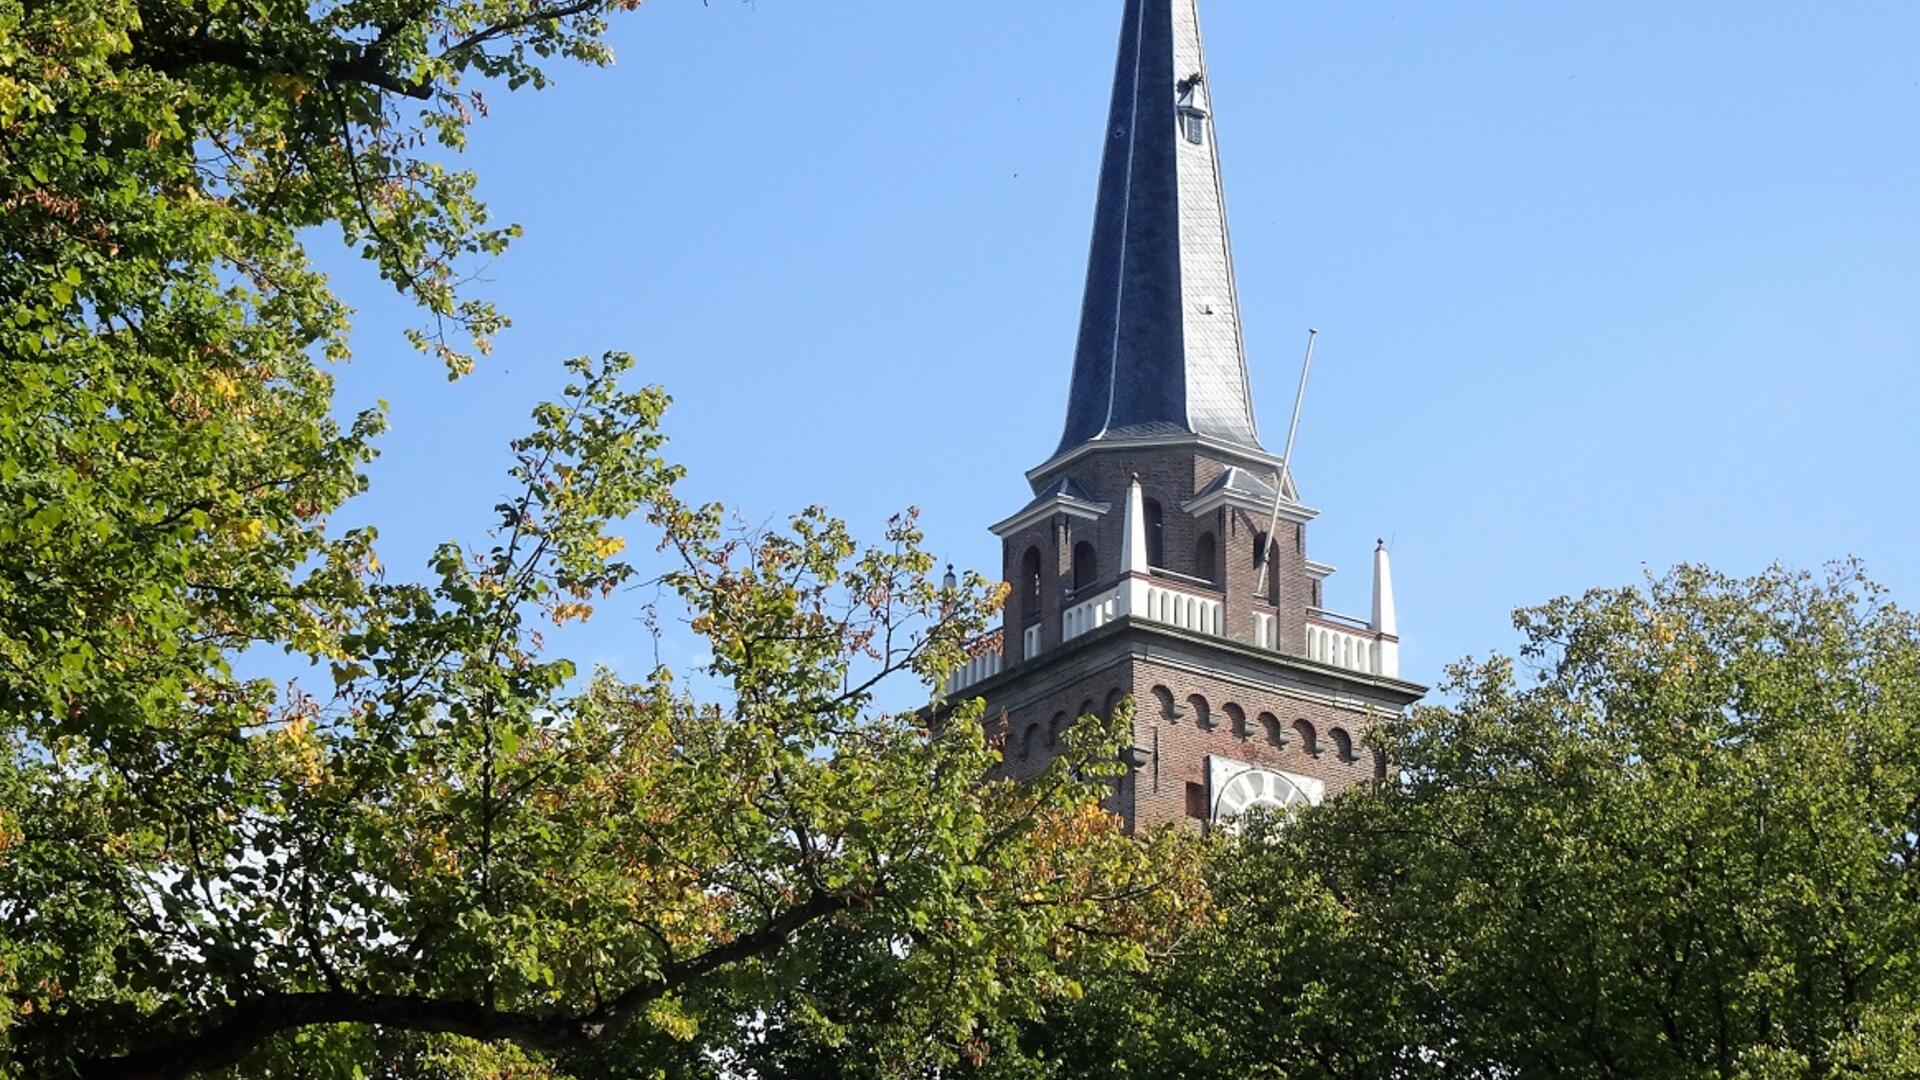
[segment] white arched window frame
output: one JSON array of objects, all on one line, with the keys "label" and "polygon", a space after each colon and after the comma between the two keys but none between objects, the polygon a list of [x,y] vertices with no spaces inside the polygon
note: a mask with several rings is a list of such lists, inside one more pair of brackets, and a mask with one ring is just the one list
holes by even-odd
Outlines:
[{"label": "white arched window frame", "polygon": [[1311,806],[1318,802],[1318,797],[1287,776],[1273,770],[1254,767],[1238,771],[1222,783],[1213,804],[1213,821],[1218,827],[1231,828],[1248,811],[1258,808],[1280,811]]}]

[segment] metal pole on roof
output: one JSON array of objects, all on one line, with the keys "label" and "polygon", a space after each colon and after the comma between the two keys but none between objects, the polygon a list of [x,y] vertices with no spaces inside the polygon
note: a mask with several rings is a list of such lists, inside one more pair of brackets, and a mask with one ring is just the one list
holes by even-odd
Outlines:
[{"label": "metal pole on roof", "polygon": [[1289,430],[1279,469],[1275,474],[1275,487],[1274,504],[1267,535],[1267,543],[1261,559],[1262,570],[1269,566],[1281,503],[1285,496],[1285,485],[1290,476],[1290,463],[1302,415],[1305,394],[1312,365],[1318,330],[1310,327],[1308,340]]}]

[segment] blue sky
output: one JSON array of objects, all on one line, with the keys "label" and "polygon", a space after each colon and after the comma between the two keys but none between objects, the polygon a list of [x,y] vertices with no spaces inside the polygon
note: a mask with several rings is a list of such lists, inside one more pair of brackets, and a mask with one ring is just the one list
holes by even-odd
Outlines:
[{"label": "blue sky", "polygon": [[[1513,647],[1509,609],[1691,560],[1739,573],[1858,555],[1907,607],[1920,604],[1913,416],[1920,389],[1920,12],[1915,3],[1322,4],[1202,0],[1256,403],[1269,447],[1282,443],[1306,328],[1323,331],[1294,468],[1307,501],[1321,510],[1309,552],[1344,569],[1329,582],[1328,605],[1364,615],[1373,538],[1393,541],[1407,676],[1432,681],[1452,657]],[[918,504],[934,546],[962,565],[998,570],[998,544],[984,529],[1027,499],[1022,473],[1053,449],[1062,425],[1120,0],[911,4],[873,0],[655,0],[615,23],[613,70],[562,69],[551,91],[496,96],[468,156],[497,215],[527,229],[485,287],[517,321],[478,374],[454,386],[399,339],[411,316],[350,256],[322,251],[340,289],[359,306],[355,361],[340,373],[343,410],[387,397],[395,424],[366,495],[340,520],[380,524],[386,563],[411,570],[438,539],[479,536],[504,485],[505,444],[560,383],[564,356],[625,348],[677,398],[667,424],[694,496],[725,500],[756,521],[822,502],[873,537],[892,510]],[[568,640],[577,655],[639,672],[652,648],[619,606]]]}]

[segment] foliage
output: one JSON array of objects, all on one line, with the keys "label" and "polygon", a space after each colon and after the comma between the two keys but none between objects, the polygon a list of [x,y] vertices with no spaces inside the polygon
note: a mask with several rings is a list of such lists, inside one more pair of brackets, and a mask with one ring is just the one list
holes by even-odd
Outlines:
[{"label": "foliage", "polygon": [[357,474],[383,421],[377,410],[336,425],[325,363],[347,356],[347,311],[309,262],[302,238],[330,223],[429,318],[414,339],[459,373],[505,321],[487,301],[462,294],[472,260],[500,253],[516,230],[491,224],[472,177],[430,154],[457,149],[484,102],[468,78],[543,85],[549,55],[605,62],[603,15],[620,0],[0,0],[0,512],[0,706],[14,714],[125,732],[149,725],[226,652],[265,639],[320,653],[333,647],[342,577],[367,558],[368,535],[327,538],[323,518],[361,485]]},{"label": "foliage", "polygon": [[[726,530],[720,509],[681,503],[657,426],[666,395],[624,387],[625,357],[575,362],[564,399],[536,408],[490,543],[439,548],[424,581],[388,579],[369,531],[330,533],[326,518],[361,488],[381,415],[334,421],[328,364],[347,357],[347,314],[305,248],[328,225],[426,317],[412,341],[460,375],[506,319],[466,288],[477,261],[500,254],[516,230],[492,224],[470,174],[446,164],[485,105],[476,87],[544,86],[550,58],[605,63],[604,17],[630,0],[0,0],[0,750],[0,1075],[169,1077],[229,1068],[246,1075],[474,1077],[704,1070],[755,1018],[773,1017],[842,945],[882,964],[897,1008],[866,1023],[810,1013],[835,1038],[880,1047],[904,1070],[985,1055],[985,1032],[1075,989],[1072,971],[1138,962],[1186,866],[1177,844],[1135,845],[1095,806],[1115,765],[1111,725],[1086,723],[1048,784],[980,784],[996,755],[974,702],[888,714],[875,701],[900,679],[938,685],[1000,601],[977,577],[945,588],[909,514],[869,548],[823,511],[807,510],[780,531]],[[711,647],[706,700],[668,671],[580,673],[544,648],[540,625],[586,619],[601,600],[639,582],[615,528],[636,515],[659,542],[668,607]],[[237,654],[268,648],[320,665],[332,689],[316,696],[232,673]]]},{"label": "foliage", "polygon": [[[740,536],[721,528],[720,508],[681,504],[653,426],[665,398],[618,388],[627,361],[579,362],[565,402],[536,409],[536,431],[515,444],[521,495],[501,505],[496,539],[484,552],[442,547],[431,585],[373,580],[333,663],[334,694],[272,701],[257,687],[183,703],[180,728],[148,736],[155,757],[133,761],[72,738],[11,759],[17,839],[2,862],[17,1017],[7,1036],[18,1059],[43,1073],[68,1060],[80,1075],[172,1076],[244,1062],[277,1032],[344,1023],[512,1042],[572,1069],[697,1068],[754,1017],[795,1003],[794,988],[837,942],[885,959],[895,1008],[862,1037],[908,1068],[985,1055],[982,1027],[1074,990],[1061,962],[1138,964],[1148,928],[1177,925],[1162,879],[1181,865],[1176,838],[1136,845],[1097,804],[1116,770],[1117,723],[1084,723],[1047,783],[981,782],[998,757],[973,702],[950,704],[931,728],[924,713],[874,713],[874,693],[898,672],[933,680],[959,664],[1004,591],[976,579],[940,586],[910,515],[895,521],[881,547],[859,548],[841,523],[810,509],[784,530]],[[537,622],[582,618],[633,573],[608,525],[638,509],[658,531],[673,565],[662,577],[710,648],[724,700],[697,702],[663,668],[635,684],[602,672],[576,688],[571,665],[541,655]],[[311,1035],[268,1052],[335,1062],[377,1043]]]},{"label": "foliage", "polygon": [[1085,1063],[1108,1044],[1110,1065],[1061,1067],[1055,1075],[1362,1077],[1883,1077],[1920,1075],[1920,905],[1920,626],[1848,566],[1825,579],[1777,570],[1743,581],[1684,567],[1642,589],[1601,590],[1519,613],[1520,662],[1498,658],[1453,670],[1453,706],[1423,708],[1377,733],[1399,769],[1399,783],[1346,798],[1253,835],[1214,867],[1219,922],[1162,971],[1106,984],[1074,1018],[1028,1034],[1037,1055]]}]

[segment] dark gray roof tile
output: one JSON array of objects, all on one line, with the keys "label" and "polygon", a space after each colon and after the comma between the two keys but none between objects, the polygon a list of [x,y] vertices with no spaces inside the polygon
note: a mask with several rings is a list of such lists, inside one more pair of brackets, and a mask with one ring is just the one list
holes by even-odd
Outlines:
[{"label": "dark gray roof tile", "polygon": [[[1195,0],[1127,0],[1098,197],[1081,323],[1061,453],[1090,440],[1199,433],[1260,450],[1247,379],[1242,332]],[[1189,129],[1180,113],[1183,99],[1193,108],[1196,127]]]}]

